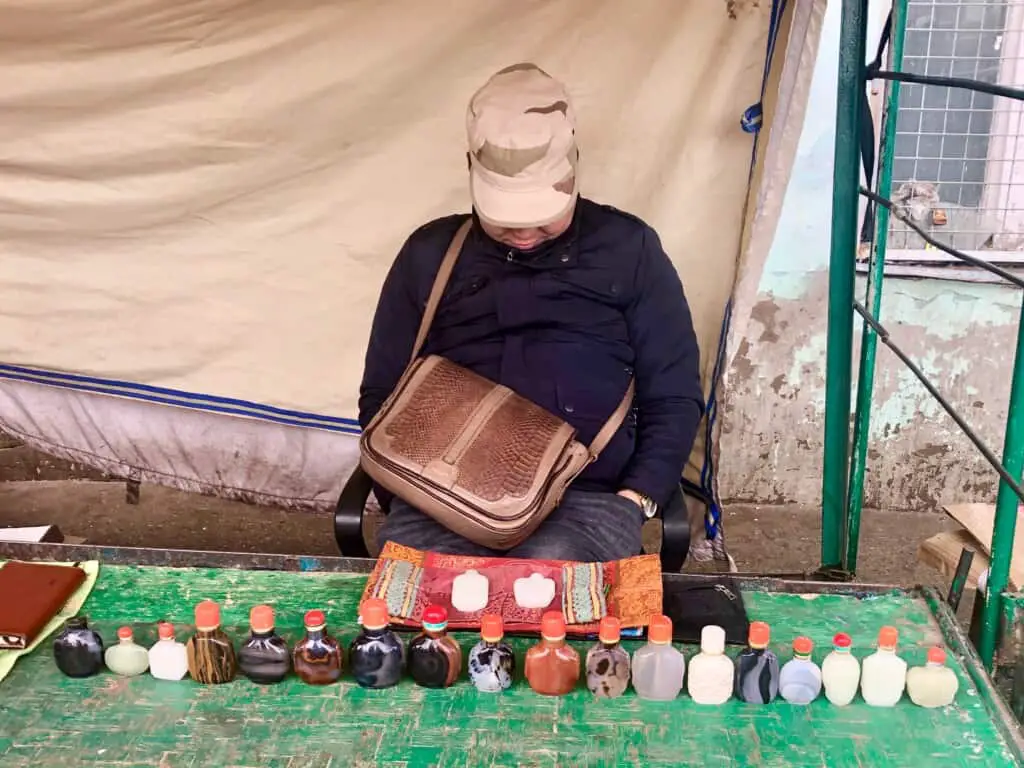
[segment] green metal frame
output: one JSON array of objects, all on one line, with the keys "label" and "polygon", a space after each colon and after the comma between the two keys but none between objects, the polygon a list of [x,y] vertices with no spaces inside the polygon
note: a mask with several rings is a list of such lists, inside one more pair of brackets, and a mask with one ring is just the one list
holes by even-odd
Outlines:
[{"label": "green metal frame", "polygon": [[[843,0],[841,16],[829,293],[824,452],[821,569],[834,570],[851,579],[856,572],[878,329],[869,321],[863,324],[852,445],[850,431],[855,273],[858,242],[860,101],[865,85],[865,48],[867,24],[867,0]],[[1001,476],[991,546],[991,561],[978,649],[985,666],[992,669],[1006,597],[1019,497],[1011,485]],[[1004,438],[1002,468],[1019,486],[1024,465],[1024,324],[1019,324],[1007,423]],[[864,304],[875,323],[880,314],[889,216],[888,209],[879,205]],[[891,193],[893,152],[900,87],[899,80],[889,80],[884,111],[877,194],[888,199]],[[901,72],[907,0],[894,0],[890,57],[892,72]]]}]

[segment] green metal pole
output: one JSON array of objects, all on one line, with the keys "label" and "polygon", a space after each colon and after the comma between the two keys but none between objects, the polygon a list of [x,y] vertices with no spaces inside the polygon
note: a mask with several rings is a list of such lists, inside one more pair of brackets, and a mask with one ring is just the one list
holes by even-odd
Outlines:
[{"label": "green metal pole", "polygon": [[[991,558],[978,653],[986,666],[992,669],[1000,626],[1000,616],[1003,606],[1003,594],[1007,587],[1013,547],[1019,499],[1005,481],[1001,480],[997,496],[994,527],[991,543]],[[1024,304],[1022,304],[1014,363],[1002,463],[1008,474],[1020,483],[1024,463]]]},{"label": "green metal pole", "polygon": [[[853,447],[848,494],[843,569],[852,574],[856,572],[867,452],[870,428],[870,416],[877,347],[877,332],[865,322],[862,328],[862,339],[858,375],[857,396],[853,435]],[[900,88],[899,81],[890,81],[882,121],[882,135],[877,193],[887,199],[891,197],[892,171]],[[889,209],[877,205],[874,253],[866,283],[865,304],[876,319],[880,318],[881,302],[889,222]],[[906,0],[897,0],[893,5],[891,44],[891,71],[901,72],[906,20]]]},{"label": "green metal pole", "polygon": [[845,528],[850,429],[854,290],[860,176],[858,152],[859,97],[865,85],[863,79],[867,12],[867,0],[843,0],[841,11],[834,162],[827,343],[823,469],[821,564],[823,568],[841,567],[843,534]]}]

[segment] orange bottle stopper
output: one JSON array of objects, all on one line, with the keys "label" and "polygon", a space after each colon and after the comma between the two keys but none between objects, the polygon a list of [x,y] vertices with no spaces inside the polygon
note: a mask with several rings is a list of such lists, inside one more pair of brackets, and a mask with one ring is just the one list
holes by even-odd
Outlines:
[{"label": "orange bottle stopper", "polygon": [[120,640],[130,640],[133,636],[133,632],[130,626],[122,626],[117,630],[117,635]]},{"label": "orange bottle stopper", "polygon": [[651,618],[648,627],[648,641],[657,644],[667,644],[672,642],[672,621],[668,616],[662,615],[658,615]]},{"label": "orange bottle stopper", "polygon": [[541,634],[544,639],[556,641],[563,639],[566,635],[565,624],[562,614],[558,611],[548,611],[543,614],[541,621]]},{"label": "orange bottle stopper", "polygon": [[748,645],[754,649],[762,649],[768,646],[770,639],[770,627],[767,623],[760,621],[754,621],[749,625],[748,640]]},{"label": "orange bottle stopper", "polygon": [[492,614],[485,614],[481,620],[481,637],[483,641],[491,643],[498,643],[502,638],[504,633],[503,628],[503,622],[500,615]]},{"label": "orange bottle stopper", "polygon": [[601,619],[599,627],[599,640],[606,644],[613,644],[619,642],[621,634],[621,623],[618,618],[611,616],[606,616]]},{"label": "orange bottle stopper", "polygon": [[197,630],[204,631],[211,631],[218,628],[221,620],[219,604],[211,600],[204,600],[197,605],[195,609],[195,623]]},{"label": "orange bottle stopper", "polygon": [[304,624],[307,630],[317,631],[323,629],[326,625],[326,618],[324,612],[320,610],[309,610],[304,617]]},{"label": "orange bottle stopper", "polygon": [[852,638],[846,633],[839,632],[833,637],[833,644],[835,648],[848,649],[852,646]]},{"label": "orange bottle stopper", "polygon": [[160,639],[174,639],[175,635],[174,632],[174,628],[172,624],[167,622],[161,622],[158,626],[158,635]]},{"label": "orange bottle stopper", "polygon": [[898,640],[898,633],[895,627],[889,626],[885,626],[881,628],[878,637],[878,647],[889,650],[895,650]]},{"label": "orange bottle stopper", "polygon": [[946,659],[946,652],[941,648],[936,646],[929,648],[927,655],[927,661],[936,664],[944,664]]},{"label": "orange bottle stopper", "polygon": [[257,605],[252,608],[250,612],[250,625],[253,632],[260,633],[266,633],[273,630],[275,623],[275,618],[273,609],[267,605]]},{"label": "orange bottle stopper", "polygon": [[390,618],[386,602],[382,599],[378,598],[369,598],[361,605],[360,614],[361,622],[364,628],[371,630],[378,630],[386,628],[390,622]]},{"label": "orange bottle stopper", "polygon": [[794,640],[793,649],[795,654],[801,656],[810,656],[813,649],[813,643],[811,639],[805,636],[799,636]]}]

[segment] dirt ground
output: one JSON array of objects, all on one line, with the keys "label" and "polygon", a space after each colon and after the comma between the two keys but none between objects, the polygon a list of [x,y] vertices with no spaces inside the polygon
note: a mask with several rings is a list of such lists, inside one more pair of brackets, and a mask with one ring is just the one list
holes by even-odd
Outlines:
[{"label": "dirt ground", "polygon": [[[56,524],[66,536],[80,537],[93,544],[249,552],[325,555],[337,554],[330,515],[287,511],[183,493],[159,486],[142,486],[139,504],[127,504],[125,482],[104,478],[100,473],[41,455],[0,436],[0,527]],[[725,511],[726,545],[741,571],[802,572],[817,568],[820,543],[820,509],[812,507],[731,505]],[[939,572],[918,563],[916,554],[919,543],[937,532],[955,527],[942,512],[918,513],[866,510],[863,519],[858,580],[903,585],[925,584],[946,586]]]}]

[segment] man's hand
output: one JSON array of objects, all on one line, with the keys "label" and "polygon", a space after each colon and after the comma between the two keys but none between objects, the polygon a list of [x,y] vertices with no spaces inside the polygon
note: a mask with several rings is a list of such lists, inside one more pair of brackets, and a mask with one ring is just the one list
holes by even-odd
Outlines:
[{"label": "man's hand", "polygon": [[630,489],[622,489],[617,492],[617,495],[621,496],[630,500],[642,509],[643,505],[643,501],[640,494]]}]

